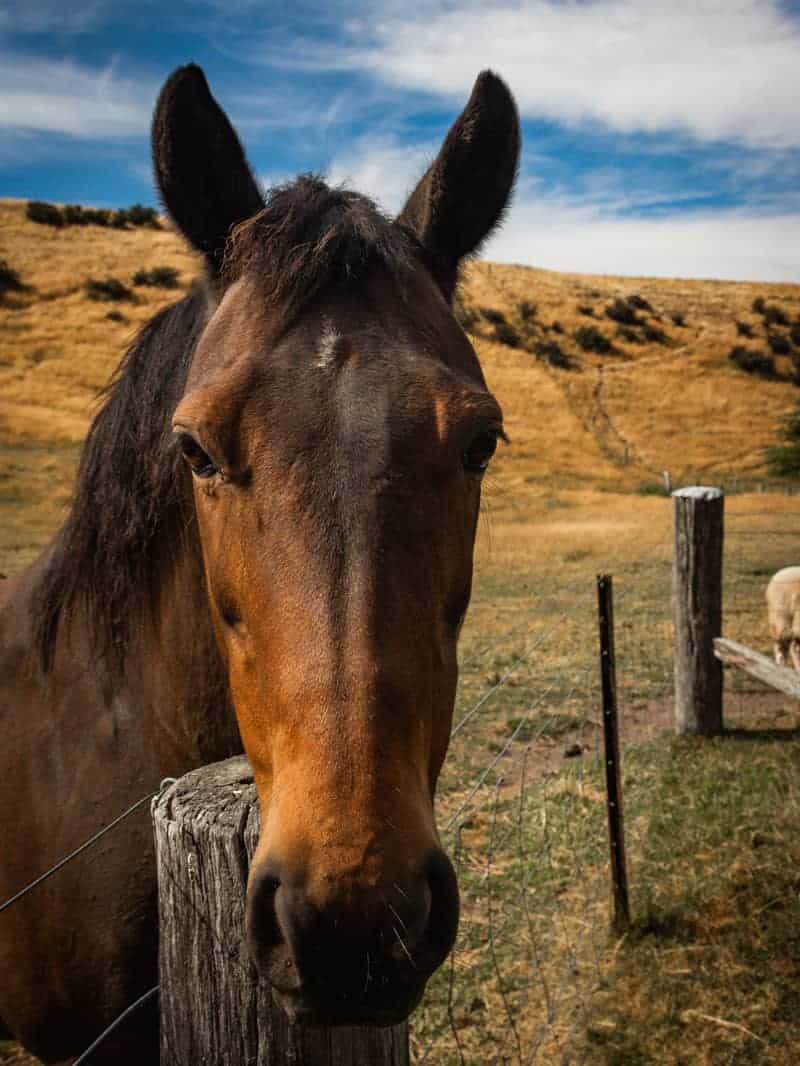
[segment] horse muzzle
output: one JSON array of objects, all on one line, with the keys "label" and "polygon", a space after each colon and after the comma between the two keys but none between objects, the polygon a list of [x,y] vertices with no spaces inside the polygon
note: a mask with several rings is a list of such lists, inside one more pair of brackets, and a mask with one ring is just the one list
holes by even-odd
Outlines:
[{"label": "horse muzzle", "polygon": [[247,906],[247,934],[251,953],[262,976],[268,980],[290,1020],[306,1024],[387,1026],[402,1022],[420,1001],[428,978],[441,965],[454,943],[458,922],[458,889],[452,865],[442,850],[436,847],[409,873],[402,876],[384,871],[367,881],[317,870],[314,877],[270,859],[250,871]]}]

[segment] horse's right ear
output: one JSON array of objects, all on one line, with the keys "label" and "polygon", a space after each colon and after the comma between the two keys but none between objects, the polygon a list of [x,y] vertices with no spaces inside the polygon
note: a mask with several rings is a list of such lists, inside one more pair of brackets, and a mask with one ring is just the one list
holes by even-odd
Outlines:
[{"label": "horse's right ear", "polygon": [[226,241],[231,227],[261,210],[263,199],[236,134],[228,119],[211,94],[204,73],[198,66],[191,64],[177,69],[164,84],[155,109],[152,127],[152,151],[155,174],[161,198],[170,216],[195,249],[203,253],[213,273],[220,275]]}]

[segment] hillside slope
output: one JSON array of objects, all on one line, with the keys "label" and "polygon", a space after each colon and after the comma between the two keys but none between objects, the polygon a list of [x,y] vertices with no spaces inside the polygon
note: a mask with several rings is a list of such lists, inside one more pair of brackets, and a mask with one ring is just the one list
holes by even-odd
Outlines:
[{"label": "hillside slope", "polygon": [[[762,448],[774,438],[776,424],[800,396],[794,384],[792,327],[800,314],[800,286],[581,276],[478,261],[467,266],[461,288],[461,314],[475,341],[489,383],[503,405],[512,444],[493,466],[494,511],[512,510],[553,488],[632,491],[670,469],[674,480],[746,480],[763,476]],[[0,550],[28,557],[28,540],[40,544],[66,499],[75,457],[100,394],[137,328],[164,304],[178,297],[198,271],[197,260],[171,228],[107,229],[96,225],[55,228],[26,220],[24,201],[0,200],[0,254],[27,288],[0,296],[0,498],[7,520]],[[768,353],[766,333],[781,337],[790,354],[774,357],[776,380],[764,380],[734,367],[727,356],[736,343]],[[166,266],[178,271],[178,289],[132,284],[135,272]],[[129,299],[90,299],[86,282],[114,278],[130,289]],[[786,323],[767,325],[767,316],[752,309],[757,299]],[[579,340],[591,347],[610,346],[607,352],[585,351]]]}]

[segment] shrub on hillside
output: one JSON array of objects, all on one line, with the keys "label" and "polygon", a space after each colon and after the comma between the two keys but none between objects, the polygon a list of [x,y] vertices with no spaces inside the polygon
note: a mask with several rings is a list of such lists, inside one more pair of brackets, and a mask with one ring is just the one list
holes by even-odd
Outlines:
[{"label": "shrub on hillside", "polygon": [[766,337],[768,345],[774,354],[781,355],[788,355],[791,351],[791,345],[789,339],[785,334],[774,331],[768,331]]},{"label": "shrub on hillside", "polygon": [[106,319],[119,323],[124,323],[128,321],[127,317],[118,310],[112,308],[105,316]]},{"label": "shrub on hillside", "polygon": [[100,301],[130,301],[134,299],[134,295],[131,289],[115,278],[109,277],[105,279],[89,279],[86,283],[86,290],[89,298]]},{"label": "shrub on hillside", "polygon": [[633,309],[646,311],[653,314],[653,307],[645,298],[638,294],[631,294],[627,299],[628,305]]},{"label": "shrub on hillside", "polygon": [[156,210],[137,203],[127,208],[121,209],[116,212],[117,216],[121,217],[124,222],[136,227],[145,227],[155,229],[161,229],[161,225]]},{"label": "shrub on hillside", "polygon": [[485,320],[494,325],[500,324],[506,322],[505,314],[499,310],[493,308],[483,307],[480,311]]},{"label": "shrub on hillside", "polygon": [[22,282],[18,272],[4,259],[0,259],[0,297],[10,292],[24,292],[27,288]]},{"label": "shrub on hillside", "polygon": [[643,323],[641,328],[645,341],[650,343],[665,344],[670,344],[670,337],[660,328],[649,323]]},{"label": "shrub on hillside", "polygon": [[577,309],[580,314],[589,317],[594,317],[594,308],[589,305],[578,305]]},{"label": "shrub on hillside", "polygon": [[599,354],[607,354],[613,350],[613,346],[608,338],[596,326],[581,326],[575,331],[574,338],[583,351],[588,351],[595,352]]},{"label": "shrub on hillside", "polygon": [[558,334],[564,334],[564,329],[561,323],[557,320],[552,323],[551,327],[552,331]]},{"label": "shrub on hillside", "polygon": [[523,324],[530,324],[536,318],[538,307],[533,301],[524,300],[517,303],[517,313],[520,320]]},{"label": "shrub on hillside", "polygon": [[617,336],[629,343],[640,344],[644,344],[645,342],[644,338],[640,332],[633,328],[626,326],[620,325],[617,330]]},{"label": "shrub on hillside", "polygon": [[169,266],[158,266],[148,270],[140,269],[133,275],[133,285],[138,286],[148,286],[172,289],[178,288],[180,284],[178,270]]},{"label": "shrub on hillside", "polygon": [[498,342],[513,348],[521,347],[521,339],[516,327],[505,321],[494,323],[493,336]]},{"label": "shrub on hillside", "polygon": [[775,365],[773,356],[739,346],[735,346],[730,352],[728,358],[737,368],[760,377],[770,379],[775,377]]},{"label": "shrub on hillside", "polygon": [[637,325],[641,323],[641,319],[636,313],[635,308],[625,299],[618,297],[609,305],[605,309],[605,315],[612,320],[625,325]]},{"label": "shrub on hillside", "polygon": [[785,312],[779,307],[775,305],[766,305],[763,312],[764,321],[766,325],[774,325],[789,326],[789,319]]},{"label": "shrub on hillside", "polygon": [[791,325],[789,333],[791,341],[795,346],[800,347],[800,322],[796,322]]},{"label": "shrub on hillside", "polygon": [[681,312],[677,311],[671,313],[670,317],[673,323],[677,327],[684,327],[686,324],[685,315]]},{"label": "shrub on hillside", "polygon": [[768,470],[772,476],[783,477],[800,477],[800,403],[793,412],[781,422],[777,435],[780,443],[768,447],[764,450],[764,454]]},{"label": "shrub on hillside", "polygon": [[558,343],[553,341],[543,341],[536,344],[534,348],[534,353],[537,357],[545,362],[552,367],[563,369],[571,369],[574,365],[572,360],[568,354],[563,351]]},{"label": "shrub on hillside", "polygon": [[738,320],[735,323],[738,335],[750,338],[753,338],[753,328],[750,323]]},{"label": "shrub on hillside", "polygon": [[30,221],[59,228],[63,227],[65,223],[61,212],[58,206],[49,202],[37,201],[28,201],[26,208],[26,217]]},{"label": "shrub on hillside", "polygon": [[752,305],[752,311],[757,314],[763,314],[766,306],[764,298],[761,296],[754,298]]}]

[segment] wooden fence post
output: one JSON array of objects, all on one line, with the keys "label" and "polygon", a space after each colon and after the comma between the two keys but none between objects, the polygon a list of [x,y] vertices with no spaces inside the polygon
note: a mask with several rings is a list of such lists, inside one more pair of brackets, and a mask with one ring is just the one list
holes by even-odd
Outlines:
[{"label": "wooden fence post", "polygon": [[387,1029],[290,1026],[266,984],[258,980],[244,941],[244,905],[248,867],[258,839],[259,811],[250,766],[243,756],[195,770],[177,781],[152,803],[158,870],[160,939],[159,956],[161,1034],[161,1066],[403,1066],[409,1064],[408,1029],[406,1023]]},{"label": "wooden fence post", "polygon": [[716,735],[722,732],[722,668],[714,653],[713,640],[722,634],[722,562],[724,495],[720,488],[694,486],[673,492],[674,511],[673,612],[675,632],[675,719],[677,733]]}]

